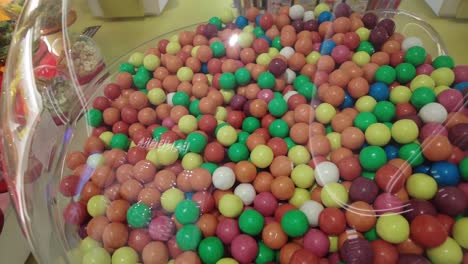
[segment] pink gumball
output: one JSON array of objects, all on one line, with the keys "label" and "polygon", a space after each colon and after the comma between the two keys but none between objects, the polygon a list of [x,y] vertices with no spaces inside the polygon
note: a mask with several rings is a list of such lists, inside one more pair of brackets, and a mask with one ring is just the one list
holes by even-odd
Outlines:
[{"label": "pink gumball", "polygon": [[404,207],[403,204],[399,198],[395,196],[390,193],[383,193],[378,196],[377,197],[373,204],[375,209],[375,212],[380,215],[386,213],[400,213]]},{"label": "pink gumball", "polygon": [[449,112],[453,112],[458,110],[459,109],[463,106],[463,94],[459,91],[455,89],[447,89],[443,91],[437,96],[437,101]]},{"label": "pink gumball", "polygon": [[329,250],[330,242],[327,236],[321,231],[317,229],[311,229],[305,234],[304,239],[304,248],[308,250],[314,254],[319,257],[323,257],[327,254]]}]

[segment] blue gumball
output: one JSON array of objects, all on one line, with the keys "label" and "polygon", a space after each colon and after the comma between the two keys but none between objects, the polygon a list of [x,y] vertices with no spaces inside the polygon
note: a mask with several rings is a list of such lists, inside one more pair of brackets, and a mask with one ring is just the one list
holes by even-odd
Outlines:
[{"label": "blue gumball", "polygon": [[453,87],[456,89],[462,92],[464,92],[462,91],[466,88],[468,88],[468,82],[462,82],[457,84]]},{"label": "blue gumball", "polygon": [[372,84],[369,89],[369,96],[373,97],[376,101],[383,101],[388,99],[390,92],[389,87],[385,84],[381,82],[377,82],[373,84]]},{"label": "blue gumball", "polygon": [[429,165],[424,164],[419,166],[418,166],[414,168],[413,173],[417,173],[430,174],[430,172],[431,166]]},{"label": "blue gumball", "polygon": [[207,63],[202,63],[201,67],[201,71],[202,73],[207,74],[208,72],[208,68]]},{"label": "blue gumball", "polygon": [[459,183],[460,179],[460,176],[458,168],[456,165],[445,161],[441,161],[443,162],[434,162],[431,167],[430,172],[430,174],[435,180],[439,186],[455,186]]},{"label": "blue gumball", "polygon": [[345,97],[343,102],[341,106],[342,109],[349,108],[353,107],[355,102],[355,100],[351,97],[347,91],[345,91]]},{"label": "blue gumball", "polygon": [[321,13],[320,14],[318,17],[318,23],[320,24],[326,21],[333,21],[333,15],[332,13],[328,11],[325,11]]},{"label": "blue gumball", "polygon": [[388,160],[389,160],[393,159],[398,158],[398,154],[399,148],[393,145],[388,145],[384,147],[384,150],[386,154]]},{"label": "blue gumball", "polygon": [[194,193],[192,192],[187,192],[186,194],[185,192],[185,197],[187,200],[191,200],[193,197]]},{"label": "blue gumball", "polygon": [[335,47],[336,47],[336,43],[332,40],[328,39],[330,40],[327,40],[323,41],[320,47],[320,51],[321,55],[330,55]]},{"label": "blue gumball", "polygon": [[238,16],[235,21],[236,26],[240,29],[242,29],[249,24],[248,19],[244,16]]},{"label": "blue gumball", "polygon": [[267,40],[267,41],[270,47],[272,43],[272,41],[268,36],[264,35],[263,35],[259,38],[263,38],[263,39]]}]

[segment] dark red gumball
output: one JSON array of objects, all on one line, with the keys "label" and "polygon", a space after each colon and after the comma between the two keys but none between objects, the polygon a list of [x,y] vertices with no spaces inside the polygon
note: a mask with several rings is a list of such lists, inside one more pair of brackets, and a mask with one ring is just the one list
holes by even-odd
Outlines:
[{"label": "dark red gumball", "polygon": [[376,14],[369,12],[370,13],[366,13],[361,19],[365,27],[372,30],[377,24],[378,20],[378,18]]},{"label": "dark red gumball", "polygon": [[119,121],[115,123],[114,124],[112,127],[112,132],[115,134],[119,133],[123,134],[128,135],[129,130],[129,126],[126,122],[122,121]]},{"label": "dark red gumball", "polygon": [[161,40],[160,40],[158,44],[158,49],[159,49],[161,53],[165,54],[166,52],[166,48],[169,43],[169,40],[165,39]]},{"label": "dark red gumball", "polygon": [[395,52],[390,55],[390,65],[393,67],[395,67],[404,62],[404,60],[405,52],[403,51],[397,51],[399,52]]},{"label": "dark red gumball", "polygon": [[261,121],[261,126],[264,128],[269,128],[269,126],[270,126],[272,122],[276,120],[276,118],[270,114],[268,114],[264,116]]},{"label": "dark red gumball", "polygon": [[72,197],[76,195],[78,191],[78,187],[80,182],[80,177],[75,175],[71,175],[64,177],[60,182],[59,189],[60,193],[66,197]]},{"label": "dark red gumball", "polygon": [[103,96],[99,96],[94,99],[92,107],[101,111],[103,111],[111,106],[111,103],[108,98],[107,98]]},{"label": "dark red gumball", "polygon": [[263,137],[268,141],[271,137],[269,133],[268,128],[263,127],[259,128],[252,133],[255,133],[262,136]]},{"label": "dark red gumball", "polygon": [[386,29],[382,27],[377,26],[371,31],[369,39],[371,43],[372,43],[379,46],[386,42],[389,37],[389,36]]},{"label": "dark red gumball", "polygon": [[320,213],[319,218],[319,225],[320,229],[328,235],[334,235],[336,236],[344,232],[346,228],[346,221],[345,214],[340,210],[336,208],[326,208]]},{"label": "dark red gumball", "polygon": [[272,27],[274,23],[274,17],[269,13],[264,13],[260,18],[260,19],[259,23],[262,29],[266,31]]},{"label": "dark red gumball", "polygon": [[199,207],[200,211],[202,214],[211,212],[214,209],[215,205],[215,201],[212,195],[208,192],[202,191],[198,191],[200,192],[196,192],[193,196],[192,199]]},{"label": "dark red gumball", "polygon": [[304,30],[311,31],[315,32],[318,31],[318,27],[319,25],[317,20],[313,19],[311,20],[309,20],[305,22],[303,26],[304,28]]},{"label": "dark red gumball", "polygon": [[136,146],[129,149],[127,155],[127,159],[130,164],[134,165],[138,162],[145,159],[147,152],[144,148]]},{"label": "dark red gumball", "polygon": [[200,129],[208,134],[209,134],[213,133],[217,125],[217,121],[215,117],[212,115],[208,115],[203,115],[202,116],[198,122],[198,126]]},{"label": "dark red gumball", "polygon": [[170,144],[179,139],[179,138],[178,134],[173,131],[170,130],[163,133],[160,138],[160,142],[162,142],[166,144]]},{"label": "dark red gumball", "polygon": [[121,117],[122,121],[127,122],[125,123],[131,124],[136,123],[138,120],[138,110],[135,109],[131,107],[125,106],[121,111]]},{"label": "dark red gumball", "polygon": [[108,131],[108,130],[105,126],[101,126],[101,127],[94,128],[92,132],[92,135],[96,137],[98,137],[104,132]]},{"label": "dark red gumball", "polygon": [[457,124],[449,129],[449,138],[451,143],[459,148],[464,151],[468,150],[468,124],[466,123],[459,123],[461,124]]},{"label": "dark red gumball", "polygon": [[353,156],[352,156],[341,159],[337,164],[337,166],[339,170],[341,176],[344,180],[351,181],[357,178],[361,175],[362,169],[359,159]]},{"label": "dark red gumball", "polygon": [[209,39],[217,36],[218,32],[218,31],[217,27],[213,24],[206,24],[203,29],[203,35]]},{"label": "dark red gumball", "polygon": [[347,239],[343,244],[340,249],[340,253],[342,260],[346,263],[372,264],[374,259],[374,253],[372,247],[368,241],[362,238],[357,237],[352,239]]},{"label": "dark red gumball", "polygon": [[395,22],[391,19],[383,19],[377,24],[377,28],[378,27],[384,28],[389,36],[393,35],[393,34],[395,31]]},{"label": "dark red gumball", "polygon": [[406,211],[404,214],[405,218],[410,222],[414,220],[417,216],[422,215],[429,215],[436,216],[437,212],[434,206],[429,202],[425,200],[417,199],[411,199],[407,204],[404,209]]},{"label": "dark red gumball", "polygon": [[66,223],[74,225],[79,225],[83,223],[88,217],[88,214],[85,205],[79,202],[72,202],[67,205],[63,212],[63,216]]},{"label": "dark red gumball", "polygon": [[414,106],[409,103],[400,103],[396,105],[396,119],[402,119],[403,116],[413,115],[417,113],[415,108],[414,107]]},{"label": "dark red gumball", "polygon": [[269,48],[269,44],[267,40],[264,38],[257,38],[253,43],[252,48],[253,46],[254,51],[258,54],[264,53],[268,53]]},{"label": "dark red gumball", "polygon": [[468,205],[467,201],[468,199],[467,195],[463,191],[456,187],[450,186],[439,189],[434,199],[434,203],[440,213],[446,214],[450,216],[455,216],[464,212]]},{"label": "dark red gumball", "polygon": [[308,250],[304,249],[300,249],[296,251],[295,251],[291,258],[290,263],[293,264],[317,264],[320,262],[319,261],[318,257]]},{"label": "dark red gumball", "polygon": [[114,100],[120,96],[121,94],[121,89],[119,85],[114,83],[109,83],[111,84],[106,85],[103,92],[106,97],[112,100]]},{"label": "dark red gumball", "polygon": [[242,125],[245,115],[242,111],[232,111],[227,114],[226,122],[228,123],[232,126],[237,129],[240,129]]},{"label": "dark red gumball", "polygon": [[222,65],[222,61],[216,58],[213,58],[208,61],[207,66],[208,71],[210,74],[214,74],[221,73]]},{"label": "dark red gumball", "polygon": [[277,58],[274,58],[270,63],[268,67],[269,72],[270,72],[277,77],[279,77],[286,71],[287,67],[287,66],[286,62],[281,59]]},{"label": "dark red gumball", "polygon": [[355,50],[359,45],[360,43],[360,39],[358,34],[354,32],[348,32],[344,34],[343,44],[346,46],[351,50]]},{"label": "dark red gumball", "polygon": [[149,147],[149,146],[151,143],[152,139],[152,135],[148,130],[144,129],[139,129],[133,133],[133,137],[132,138],[136,145],[143,147]]},{"label": "dark red gumball", "polygon": [[304,31],[304,23],[302,19],[298,19],[293,21],[292,22],[291,24],[296,31],[296,33],[298,33],[302,31],[303,29]]},{"label": "dark red gumball", "polygon": [[379,192],[379,189],[375,181],[368,179],[364,177],[359,177],[354,180],[353,180],[349,190],[349,196],[352,201],[363,201],[369,204],[372,204],[376,198]]},{"label": "dark red gumball", "polygon": [[422,246],[426,248],[431,248],[436,247],[442,244],[446,240],[448,235],[443,226],[436,217],[429,215],[418,215],[411,223],[410,230],[411,238],[417,243]]}]

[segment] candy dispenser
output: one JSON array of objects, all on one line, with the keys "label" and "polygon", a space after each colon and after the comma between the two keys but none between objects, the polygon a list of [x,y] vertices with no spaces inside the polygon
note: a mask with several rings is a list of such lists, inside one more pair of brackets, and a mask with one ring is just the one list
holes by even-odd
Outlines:
[{"label": "candy dispenser", "polygon": [[363,14],[355,13],[344,3],[331,10],[325,3],[307,11],[301,6],[281,7],[275,15],[256,8],[235,11],[246,15],[235,18],[231,9],[207,21],[158,36],[125,54],[116,61],[104,63],[100,49],[91,38],[81,35],[74,25],[81,18],[74,1],[35,1],[27,2],[15,33],[8,60],[2,114],[5,166],[20,222],[37,259],[42,263],[284,263],[318,263],[323,258],[332,263],[412,263],[416,262],[459,263],[466,257],[468,222],[466,215],[468,165],[466,137],[468,133],[465,103],[468,78],[468,66],[455,66],[438,34],[426,23],[412,14],[393,10],[378,10]]}]

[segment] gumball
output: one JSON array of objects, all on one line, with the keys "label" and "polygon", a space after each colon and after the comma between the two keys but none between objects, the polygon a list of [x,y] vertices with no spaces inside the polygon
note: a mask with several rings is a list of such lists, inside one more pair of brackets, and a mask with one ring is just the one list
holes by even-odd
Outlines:
[{"label": "gumball", "polygon": [[450,262],[455,263],[459,263],[463,260],[463,255],[462,251],[460,247],[454,239],[448,237],[440,246],[433,248],[427,250],[427,255],[431,261],[436,264],[441,263],[446,263]]},{"label": "gumball", "polygon": [[357,201],[351,204],[348,207],[345,214],[348,225],[353,228],[360,232],[365,232],[371,229],[375,225],[376,221],[374,210],[370,205],[364,202]]},{"label": "gumball", "polygon": [[343,260],[347,263],[352,263],[356,261],[360,263],[373,263],[374,253],[370,243],[364,239],[358,237],[356,238],[352,238],[345,241],[340,249],[340,254]]},{"label": "gumball", "polygon": [[444,229],[442,225],[436,217],[428,215],[420,215],[415,218],[411,223],[411,237],[415,242],[424,247],[429,248],[433,248],[438,246],[442,244],[447,238],[447,234]]},{"label": "gumball", "polygon": [[466,202],[466,194],[458,188],[449,186],[450,187],[444,187],[439,189],[434,199],[434,203],[438,210],[441,212],[451,216],[454,216],[461,213],[465,210],[467,205]]},{"label": "gumball", "polygon": [[320,213],[319,218],[319,226],[322,231],[329,235],[338,235],[342,233],[346,228],[346,221],[345,216],[339,209],[335,208],[326,208]]},{"label": "gumball", "polygon": [[257,255],[258,251],[258,246],[255,240],[251,237],[247,235],[242,234],[240,235],[239,235],[235,238],[234,239],[231,244],[231,253],[234,258],[238,260],[242,263],[249,263],[254,260]]},{"label": "gumball", "polygon": [[405,241],[408,237],[410,233],[410,229],[409,224],[403,216],[394,214],[384,214],[377,220],[377,224],[376,226],[377,232],[382,239],[388,242],[393,243],[399,243]]},{"label": "gumball", "polygon": [[315,255],[311,252],[305,249],[299,249],[292,254],[290,261],[290,263],[301,263],[299,264],[311,263],[313,264],[318,263],[318,259],[316,255]]},{"label": "gumball", "polygon": [[396,247],[389,243],[379,239],[371,242],[371,245],[374,252],[374,263],[396,263],[399,258],[399,255],[397,250]]},{"label": "gumball", "polygon": [[435,208],[430,202],[423,200],[415,199],[411,199],[405,208],[405,218],[406,218],[410,221],[412,221],[416,216],[425,214],[435,216],[437,215],[437,212]]},{"label": "gumball", "polygon": [[377,195],[379,190],[378,187],[375,182],[369,179],[363,177],[359,177],[352,181],[352,183],[349,192],[349,196],[352,201],[362,201],[366,202],[370,204],[373,203]]}]

